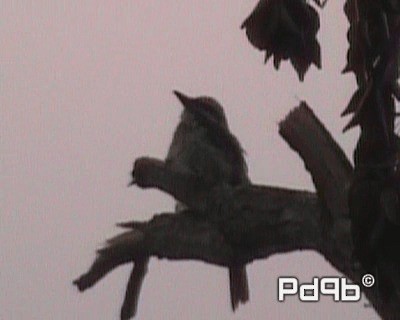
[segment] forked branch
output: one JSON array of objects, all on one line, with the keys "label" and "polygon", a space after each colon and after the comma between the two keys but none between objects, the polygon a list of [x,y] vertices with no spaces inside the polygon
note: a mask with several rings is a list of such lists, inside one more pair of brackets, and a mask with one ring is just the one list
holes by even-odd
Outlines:
[{"label": "forked branch", "polygon": [[[271,254],[307,249],[316,251],[326,258],[334,267],[350,279],[359,283],[363,273],[362,269],[354,267],[352,260],[352,248],[347,207],[346,191],[352,172],[351,166],[341,150],[311,110],[304,104],[292,111],[280,125],[280,133],[293,149],[299,153],[313,178],[319,196],[310,192],[255,185],[235,188],[222,188],[211,190],[193,177],[184,173],[171,170],[163,161],[150,158],[140,158],[135,163],[134,170],[137,185],[142,188],[156,188],[168,193],[181,202],[189,204],[192,209],[179,213],[164,213],[156,215],[148,222],[129,222],[122,225],[129,230],[109,240],[103,249],[98,251],[96,260],[88,271],[74,282],[81,291],[92,286],[117,266],[131,262],[138,264],[151,256],[176,260],[197,260],[225,267],[235,263],[249,263],[255,260],[268,258]],[[398,301],[383,303],[380,299],[375,288],[367,289],[361,287],[379,314],[386,319],[390,319],[394,315],[400,316],[397,306]],[[135,278],[135,267],[130,278]],[[146,273],[139,268],[137,272]],[[121,315],[122,320],[129,317]]]}]

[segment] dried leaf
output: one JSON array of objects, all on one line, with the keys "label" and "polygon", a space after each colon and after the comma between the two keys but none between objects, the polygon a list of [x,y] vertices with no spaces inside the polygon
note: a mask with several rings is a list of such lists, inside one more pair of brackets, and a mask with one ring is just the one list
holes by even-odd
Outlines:
[{"label": "dried leaf", "polygon": [[320,47],[316,35],[320,27],[318,14],[315,9],[308,4],[303,0],[261,0],[253,11],[241,26],[246,30],[246,34],[250,43],[259,50],[265,51],[265,62],[267,62],[272,55],[274,67],[278,69],[282,60],[289,60],[297,72],[300,80],[304,81],[304,76],[312,63],[318,68],[321,68],[321,56]]}]

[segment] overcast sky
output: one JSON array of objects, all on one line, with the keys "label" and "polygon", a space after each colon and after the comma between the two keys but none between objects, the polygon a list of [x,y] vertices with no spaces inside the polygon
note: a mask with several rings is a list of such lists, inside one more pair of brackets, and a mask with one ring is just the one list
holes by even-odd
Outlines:
[{"label": "overcast sky", "polygon": [[[257,1],[221,0],[183,1],[131,1],[3,1],[0,14],[1,50],[0,97],[1,113],[0,320],[79,319],[117,319],[130,269],[122,266],[90,290],[81,295],[72,285],[71,281],[87,269],[104,239],[118,232],[114,223],[130,219],[147,220],[155,213],[174,209],[174,200],[160,192],[126,188],[134,159],[144,155],[164,158],[182,108],[171,91],[177,89],[189,95],[211,95],[224,105],[231,128],[246,150],[251,179],[258,183],[313,190],[312,182],[301,161],[279,137],[277,124],[302,98],[308,102],[349,156],[356,140],[357,130],[342,135],[341,131],[347,120],[339,117],[355,87],[353,76],[340,74],[345,64],[347,23],[342,10],[344,1],[330,0],[321,15],[322,72],[312,68],[301,85],[289,63],[283,63],[279,73],[269,64],[263,66],[263,55],[250,46],[240,26]],[[227,270],[199,262],[175,262],[152,260],[142,291],[137,319],[377,319],[375,312],[365,306],[365,299],[358,303],[334,303],[329,296],[318,303],[301,303],[294,297],[283,303],[277,303],[277,278],[284,275],[297,276],[303,281],[311,281],[313,276],[339,275],[323,258],[314,253],[306,251],[276,256],[248,265],[250,302],[233,314],[230,309]]]}]

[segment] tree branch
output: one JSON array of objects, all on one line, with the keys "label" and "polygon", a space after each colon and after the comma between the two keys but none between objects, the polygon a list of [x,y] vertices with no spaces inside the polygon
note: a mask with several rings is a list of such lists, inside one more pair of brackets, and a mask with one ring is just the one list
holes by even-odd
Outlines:
[{"label": "tree branch", "polygon": [[[172,170],[161,161],[153,158],[140,158],[135,163],[134,172],[137,185],[142,188],[155,188],[167,192],[183,203],[189,203],[191,209],[180,213],[164,213],[156,215],[148,222],[129,222],[121,225],[129,230],[107,241],[106,246],[98,252],[97,257],[89,271],[73,282],[81,292],[86,290],[119,265],[130,262],[137,264],[152,256],[174,260],[197,260],[225,267],[239,263],[249,263],[257,259],[264,259],[273,254],[308,249],[318,252],[323,256],[338,270],[342,272],[350,279],[359,284],[364,271],[360,268],[356,268],[352,262],[353,249],[350,234],[350,224],[347,212],[345,188],[351,176],[351,166],[335,142],[309,108],[302,106],[291,113],[280,125],[280,132],[292,147],[299,152],[316,185],[318,196],[310,192],[255,185],[233,188],[223,187],[210,189],[192,176]],[[361,288],[379,314],[386,319],[391,319],[389,315],[399,316],[398,301],[382,302],[375,286],[369,289]],[[129,305],[128,288],[124,306]],[[135,285],[136,294],[141,287]],[[135,278],[134,269],[131,278]]]},{"label": "tree branch", "polygon": [[347,195],[351,182],[353,171],[351,164],[340,147],[305,102],[301,102],[300,106],[292,110],[279,126],[279,133],[292,149],[299,154],[311,176],[317,191],[318,198],[322,207],[319,225],[324,238],[322,243],[326,245],[320,252],[340,271],[346,274],[350,268],[352,248],[350,232],[350,225]]},{"label": "tree branch", "polygon": [[305,102],[301,102],[300,106],[292,110],[286,118],[279,124],[279,133],[294,151],[298,153],[304,162],[306,168],[310,173],[317,191],[332,215],[343,216],[348,216],[347,194],[351,181],[353,170],[351,164],[342,150]]}]

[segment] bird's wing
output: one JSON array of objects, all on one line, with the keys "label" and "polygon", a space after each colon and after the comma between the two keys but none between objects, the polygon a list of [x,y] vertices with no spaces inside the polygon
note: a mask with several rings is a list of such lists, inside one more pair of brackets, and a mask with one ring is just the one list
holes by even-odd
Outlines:
[{"label": "bird's wing", "polygon": [[209,123],[206,128],[209,139],[213,144],[216,148],[222,150],[226,161],[231,165],[232,169],[231,175],[229,183],[235,185],[249,182],[248,174],[248,170],[244,155],[244,150],[240,144],[237,138],[225,127],[221,126],[216,123]]}]

